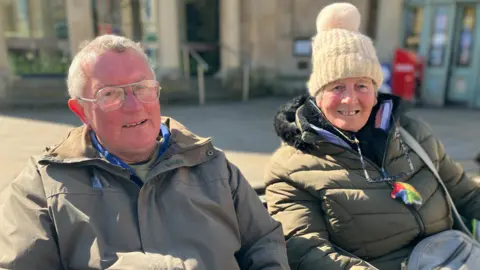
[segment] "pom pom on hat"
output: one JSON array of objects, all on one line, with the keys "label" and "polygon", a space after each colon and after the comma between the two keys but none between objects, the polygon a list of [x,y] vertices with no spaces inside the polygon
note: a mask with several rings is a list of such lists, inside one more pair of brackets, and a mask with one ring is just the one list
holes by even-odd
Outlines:
[{"label": "pom pom on hat", "polygon": [[337,80],[347,78],[366,77],[372,79],[377,87],[383,84],[383,75],[381,66],[377,56],[375,48],[370,38],[360,33],[359,29],[361,20],[361,16],[358,10],[354,5],[347,3],[334,3],[323,8],[319,13],[316,21],[317,33],[312,39],[312,73],[307,84],[308,90],[311,96],[315,96],[328,84]]},{"label": "pom pom on hat", "polygon": [[357,32],[359,31],[360,24],[361,20],[361,16],[358,10],[354,5],[347,3],[334,3],[323,8],[318,15],[316,21],[317,32],[325,31],[332,29],[343,29],[348,31]]}]

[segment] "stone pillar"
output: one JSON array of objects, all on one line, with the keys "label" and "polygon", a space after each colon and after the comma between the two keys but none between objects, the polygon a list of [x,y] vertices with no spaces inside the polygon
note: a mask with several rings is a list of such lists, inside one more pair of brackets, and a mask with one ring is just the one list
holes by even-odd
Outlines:
[{"label": "stone pillar", "polygon": [[13,1],[12,5],[15,5],[16,17],[16,28],[17,36],[22,37],[30,37],[31,35],[31,30],[29,27],[29,20],[30,22],[29,13],[29,1],[27,0],[19,0],[17,1]]},{"label": "stone pillar", "polygon": [[181,50],[179,24],[179,0],[156,0],[152,2],[156,17],[154,21],[158,27],[157,28],[158,56],[157,60],[158,66],[158,72],[160,76],[178,76],[180,73],[180,60]]},{"label": "stone pillar", "polygon": [[70,46],[72,58],[79,51],[79,47],[84,41],[94,39],[94,28],[93,23],[91,1],[79,0],[66,0],[68,26]]},{"label": "stone pillar", "polygon": [[[7,70],[9,66],[8,63],[8,50],[6,42],[5,34],[5,30],[2,21],[0,21],[0,70]],[[0,2],[0,17],[4,18],[3,17],[4,9]]]},{"label": "stone pillar", "polygon": [[241,64],[241,44],[240,40],[241,30],[241,22],[240,18],[241,14],[241,9],[240,0],[220,0],[220,34],[221,64],[221,73],[225,75],[228,70],[239,68]]},{"label": "stone pillar", "polygon": [[131,0],[122,0],[120,5],[121,11],[121,27],[123,35],[128,38],[132,39],[133,37],[132,13],[132,11]]},{"label": "stone pillar", "polygon": [[55,38],[55,27],[52,14],[51,15],[52,10],[50,5],[50,1],[44,1],[46,2],[31,0],[29,2],[29,7],[33,12],[29,13],[31,14],[29,23],[30,25],[30,36],[34,38]]},{"label": "stone pillar", "polygon": [[250,27],[250,39],[252,44],[251,57],[253,68],[262,68],[271,71],[275,73],[277,69],[277,59],[279,56],[277,52],[278,39],[277,28],[278,27],[277,20],[277,10],[278,0],[250,0],[251,4],[250,16],[253,18]]},{"label": "stone pillar", "polygon": [[[0,21],[0,104],[5,99],[7,90],[8,82],[10,78],[9,70],[8,57],[8,49],[4,33],[3,21]],[[4,9],[2,5],[0,3],[0,15],[4,15],[2,14],[4,10]]]},{"label": "stone pillar", "polygon": [[380,62],[391,62],[393,57],[394,48],[395,49],[401,46],[400,34],[403,28],[404,23],[403,18],[403,9],[404,11],[403,1],[379,0],[378,12],[377,13],[378,18],[377,21],[376,38],[375,45]]}]

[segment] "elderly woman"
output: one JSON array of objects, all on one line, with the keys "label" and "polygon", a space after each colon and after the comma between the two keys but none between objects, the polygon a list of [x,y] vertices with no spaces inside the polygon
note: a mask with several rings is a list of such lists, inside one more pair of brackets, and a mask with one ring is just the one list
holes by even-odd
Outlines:
[{"label": "elderly woman", "polygon": [[[459,212],[467,219],[480,219],[480,185],[466,177],[461,167],[446,154],[443,146],[432,134],[426,124],[405,114],[406,105],[400,98],[377,92],[383,80],[380,65],[371,40],[359,32],[360,14],[352,4],[339,3],[324,7],[317,19],[317,34],[313,40],[313,70],[308,85],[309,95],[298,97],[281,108],[275,119],[276,132],[283,142],[272,158],[271,163],[266,173],[266,198],[269,212],[274,218],[282,223],[287,243],[290,264],[292,269],[399,269],[416,244],[425,237],[453,228],[452,214],[444,193],[434,175],[416,153],[408,149],[397,128],[402,127],[410,133],[426,151],[438,170]],[[399,187],[409,194],[404,201],[397,193]]]}]

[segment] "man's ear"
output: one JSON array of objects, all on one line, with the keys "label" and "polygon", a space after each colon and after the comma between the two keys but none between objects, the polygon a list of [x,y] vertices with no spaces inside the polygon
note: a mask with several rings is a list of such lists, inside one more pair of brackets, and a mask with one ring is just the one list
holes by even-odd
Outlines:
[{"label": "man's ear", "polygon": [[77,115],[77,116],[82,122],[83,123],[88,126],[89,124],[87,119],[86,116],[84,108],[78,99],[71,98],[68,102],[68,106],[73,113]]}]

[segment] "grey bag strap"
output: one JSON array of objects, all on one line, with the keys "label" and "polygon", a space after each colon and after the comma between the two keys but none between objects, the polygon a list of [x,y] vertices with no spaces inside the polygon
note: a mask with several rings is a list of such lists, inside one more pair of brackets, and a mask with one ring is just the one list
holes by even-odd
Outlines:
[{"label": "grey bag strap", "polygon": [[473,238],[471,233],[466,226],[457,210],[453,201],[446,187],[434,165],[428,155],[423,148],[411,134],[402,127],[398,127],[399,131],[405,142],[411,149],[419,155],[419,156],[429,168],[432,171],[440,185],[443,189],[448,202],[451,207],[454,219],[456,219],[458,224],[464,233]]}]

